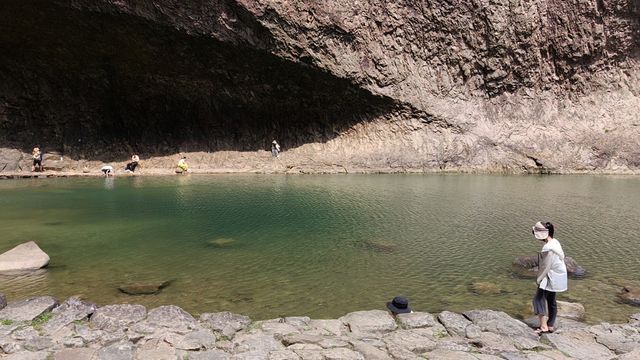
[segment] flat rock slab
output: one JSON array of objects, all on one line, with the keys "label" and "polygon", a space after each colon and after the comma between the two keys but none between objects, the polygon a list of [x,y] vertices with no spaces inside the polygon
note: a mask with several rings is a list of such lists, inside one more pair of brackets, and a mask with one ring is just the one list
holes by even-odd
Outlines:
[{"label": "flat rock slab", "polygon": [[90,322],[97,328],[110,331],[114,331],[126,327],[131,324],[140,321],[146,317],[146,309],[143,305],[120,304],[118,305],[109,305],[97,309],[91,318]]},{"label": "flat rock slab", "polygon": [[35,270],[46,266],[49,264],[50,258],[46,253],[42,251],[34,241],[30,241],[19,245],[8,251],[0,255],[0,272],[13,271]]},{"label": "flat rock slab", "polygon": [[448,311],[442,311],[438,316],[439,321],[440,321],[450,335],[464,337],[466,336],[466,328],[473,323],[460,314]]},{"label": "flat rock slab", "polygon": [[0,319],[5,320],[9,320],[17,322],[24,321],[31,321],[44,313],[53,309],[59,303],[53,297],[47,296],[40,297],[36,297],[8,304],[7,306],[0,311]]},{"label": "flat rock slab", "polygon": [[94,356],[93,360],[133,360],[134,354],[134,345],[130,342],[123,341],[108,346],[103,348],[99,349]]},{"label": "flat rock slab", "polygon": [[12,354],[2,359],[11,360],[48,360],[50,355],[49,353],[45,351],[40,351],[36,352],[24,351],[26,352],[21,352]]},{"label": "flat rock slab", "polygon": [[594,335],[580,330],[573,330],[561,334],[557,333],[547,334],[542,335],[542,340],[547,342],[562,352],[574,358],[584,360],[600,360],[615,359],[615,354],[606,347],[596,342]]},{"label": "flat rock slab", "polygon": [[377,310],[371,310],[369,311],[359,311],[350,313],[340,318],[343,323],[348,326],[351,331],[355,333],[376,333],[392,331],[396,329],[397,325],[394,319],[387,311]]},{"label": "flat rock slab", "polygon": [[401,328],[408,329],[431,327],[438,325],[438,322],[432,314],[425,312],[412,312],[414,313],[398,314],[396,318],[399,323]]},{"label": "flat rock slab", "polygon": [[56,360],[92,360],[93,356],[97,349],[83,348],[78,348],[76,349],[64,349],[59,351],[55,353],[53,359]]},{"label": "flat rock slab", "polygon": [[503,312],[490,310],[474,310],[463,313],[465,316],[482,329],[482,331],[488,331],[496,334],[508,336],[520,336],[534,339],[539,338],[531,328],[521,321],[515,319]]}]

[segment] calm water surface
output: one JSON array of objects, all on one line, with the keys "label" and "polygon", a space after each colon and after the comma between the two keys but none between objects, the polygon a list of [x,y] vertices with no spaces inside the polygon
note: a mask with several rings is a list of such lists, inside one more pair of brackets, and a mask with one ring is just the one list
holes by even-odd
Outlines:
[{"label": "calm water surface", "polygon": [[[638,308],[617,303],[615,294],[623,283],[637,284],[640,271],[640,179],[635,177],[567,176],[542,177],[433,175],[270,176],[191,176],[0,181],[0,252],[32,239],[53,258],[48,269],[29,276],[0,276],[0,291],[13,300],[46,293],[61,299],[80,294],[97,303],[140,303],[151,307],[173,303],[195,313],[229,310],[261,319],[287,315],[306,315],[317,318],[338,317],[350,311],[383,307],[396,294],[406,294],[416,310],[429,311],[493,308],[524,317],[535,288],[535,281],[511,275],[511,261],[518,255],[535,254],[541,246],[530,234],[531,225],[539,220],[552,220],[566,253],[587,268],[591,276],[582,280],[570,280],[570,290],[559,299],[582,302],[587,307],[588,321],[623,321]],[[118,292],[118,286],[129,282],[173,280],[159,295],[132,297]],[[496,295],[475,295],[470,284],[481,281],[498,284],[504,292]]]}]

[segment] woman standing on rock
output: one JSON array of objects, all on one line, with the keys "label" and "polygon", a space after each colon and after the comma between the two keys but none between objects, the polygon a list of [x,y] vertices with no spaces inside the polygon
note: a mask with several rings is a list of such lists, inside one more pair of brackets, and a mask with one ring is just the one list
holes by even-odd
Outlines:
[{"label": "woman standing on rock", "polygon": [[564,260],[565,256],[563,250],[559,241],[554,238],[554,226],[549,222],[544,223],[538,222],[532,227],[532,232],[536,239],[546,242],[539,254],[539,268],[536,282],[538,286],[537,292],[533,300],[533,306],[535,314],[538,315],[540,323],[539,328],[535,330],[539,334],[553,332],[557,314],[556,292],[567,291],[567,271]]}]

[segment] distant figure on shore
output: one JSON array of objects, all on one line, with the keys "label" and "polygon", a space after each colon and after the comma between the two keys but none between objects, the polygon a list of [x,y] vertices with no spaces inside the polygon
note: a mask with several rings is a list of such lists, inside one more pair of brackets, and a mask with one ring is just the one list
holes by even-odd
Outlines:
[{"label": "distant figure on shore", "polygon": [[32,172],[37,171],[41,172],[42,170],[43,172],[43,165],[42,163],[43,159],[43,155],[39,147],[34,147],[33,151],[32,152],[33,163],[32,168]]},{"label": "distant figure on shore", "polygon": [[404,313],[411,313],[412,311],[410,307],[409,308],[409,303],[407,298],[403,296],[395,296],[391,302],[387,302],[387,307],[394,316]]},{"label": "distant figure on shore", "polygon": [[271,146],[271,148],[272,156],[277,158],[278,156],[279,158],[280,146],[275,139],[274,141],[273,139]]},{"label": "distant figure on shore", "polygon": [[105,177],[114,176],[114,170],[112,166],[110,165],[106,165],[102,167],[101,170],[103,173]]},{"label": "distant figure on shore", "polygon": [[567,270],[564,260],[565,256],[561,244],[554,237],[554,226],[549,222],[543,223],[538,221],[532,228],[532,233],[536,239],[546,242],[539,254],[539,268],[536,281],[538,288],[536,294],[533,299],[533,306],[534,312],[539,318],[539,327],[535,331],[539,334],[554,332],[557,312],[556,292],[563,292],[567,290]]},{"label": "distant figure on shore", "polygon": [[135,154],[131,156],[131,162],[127,163],[125,167],[125,172],[135,172],[136,167],[139,165],[139,156]]},{"label": "distant figure on shore", "polygon": [[189,169],[188,165],[186,161],[186,156],[184,156],[178,161],[177,168],[178,168],[176,171],[177,173],[181,173],[185,174],[189,172],[190,172]]}]

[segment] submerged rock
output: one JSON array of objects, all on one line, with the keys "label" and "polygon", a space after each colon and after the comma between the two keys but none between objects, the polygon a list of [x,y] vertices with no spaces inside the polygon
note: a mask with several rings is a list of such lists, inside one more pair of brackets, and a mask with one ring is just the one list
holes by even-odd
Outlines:
[{"label": "submerged rock", "polygon": [[229,238],[219,238],[212,240],[208,241],[208,244],[215,247],[226,247],[231,245],[235,243],[237,241],[236,240]]},{"label": "submerged rock", "polygon": [[156,294],[160,292],[164,288],[170,285],[171,281],[163,281],[161,282],[144,282],[134,283],[122,285],[118,288],[121,292],[131,295],[145,295]]},{"label": "submerged rock", "polygon": [[[522,277],[531,278],[535,278],[538,270],[538,255],[533,255],[531,256],[520,256],[515,259],[512,264],[512,268],[515,274]],[[567,256],[565,259],[565,263],[568,275],[574,278],[580,278],[587,275],[586,269],[578,264],[573,258]]]},{"label": "submerged rock", "polygon": [[42,251],[34,241],[29,241],[29,242],[21,244],[6,252],[0,255],[0,271],[14,271],[35,270],[46,266],[49,264],[50,258],[46,253]]},{"label": "submerged rock", "polygon": [[489,282],[474,282],[471,286],[471,290],[475,293],[479,295],[496,295],[502,293],[502,289],[496,284]]},{"label": "submerged rock", "polygon": [[636,306],[640,306],[640,287],[635,287],[625,286],[618,295],[619,299],[623,302],[632,305]]},{"label": "submerged rock", "polygon": [[388,241],[377,239],[369,239],[360,243],[362,248],[370,251],[382,253],[394,253],[397,249],[397,245]]}]

